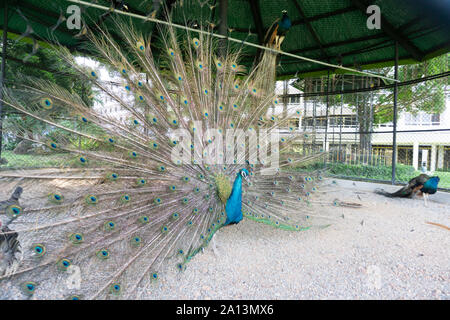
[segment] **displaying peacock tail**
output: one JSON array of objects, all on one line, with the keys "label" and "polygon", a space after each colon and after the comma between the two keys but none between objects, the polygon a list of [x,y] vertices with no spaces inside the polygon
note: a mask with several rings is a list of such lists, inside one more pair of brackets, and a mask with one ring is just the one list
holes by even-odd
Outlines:
[{"label": "displaying peacock tail", "polygon": [[[274,89],[276,55],[268,50],[254,67],[247,70],[239,64],[242,48],[229,46],[226,54],[219,54],[217,41],[201,28],[198,32],[174,29],[171,25],[160,27],[159,55],[154,57],[149,39],[127,22],[116,20],[120,43],[102,28],[87,32],[89,46],[103,64],[120,75],[124,99],[118,90],[101,80],[99,71],[80,65],[66,47],[59,47],[59,53],[71,70],[93,86],[94,91],[112,99],[128,115],[126,120],[104,114],[90,107],[85,98],[52,83],[29,78],[23,87],[5,90],[3,103],[46,127],[32,134],[19,124],[9,133],[60,154],[64,153],[71,157],[64,168],[44,171],[18,170],[0,173],[4,181],[19,181],[28,200],[22,205],[9,206],[0,213],[9,217],[11,230],[3,234],[18,234],[24,257],[19,267],[7,275],[0,276],[0,297],[18,299],[27,297],[84,299],[135,298],[153,286],[163,274],[166,266],[184,270],[188,261],[207,245],[218,229],[237,223],[244,217],[287,230],[305,230],[314,225],[314,196],[323,178],[319,172],[307,173],[289,170],[322,161],[325,153],[321,151],[305,154],[295,151],[295,146],[307,143],[313,137],[307,132],[299,132],[290,122],[293,113],[298,119],[301,111],[289,110],[283,116],[269,111],[280,103]],[[27,187],[42,184],[39,195],[27,195]],[[79,141],[85,142],[90,148],[79,148]],[[21,291],[2,290],[11,286]]]}]

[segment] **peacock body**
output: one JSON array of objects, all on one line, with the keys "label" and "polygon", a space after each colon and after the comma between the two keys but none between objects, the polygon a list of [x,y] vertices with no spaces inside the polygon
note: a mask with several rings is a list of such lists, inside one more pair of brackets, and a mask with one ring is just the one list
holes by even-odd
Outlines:
[{"label": "peacock body", "polygon": [[395,197],[410,198],[414,197],[417,193],[421,192],[425,194],[433,194],[437,192],[437,189],[440,178],[436,176],[431,177],[425,174],[420,174],[420,175],[411,179],[410,180],[407,185],[406,185],[397,191],[393,193],[389,193],[381,189],[376,189],[374,192],[388,197]]},{"label": "peacock body", "polygon": [[[24,255],[19,266],[7,274],[0,274],[0,297],[10,299],[34,298],[85,299],[138,298],[164,274],[165,268],[170,267],[183,271],[190,260],[208,244],[217,230],[241,221],[244,217],[285,230],[305,230],[314,225],[311,201],[323,177],[318,174],[285,171],[289,167],[311,163],[323,158],[324,152],[301,153],[292,151],[295,144],[308,142],[311,136],[308,132],[299,132],[288,123],[292,113],[282,116],[269,112],[280,103],[274,91],[276,54],[267,51],[259,62],[248,72],[239,63],[242,48],[229,47],[225,55],[216,54],[217,43],[208,33],[187,31],[180,32],[170,26],[161,27],[161,55],[154,57],[149,39],[128,24],[117,20],[122,42],[115,40],[104,28],[87,34],[90,45],[96,50],[99,60],[120,75],[126,99],[99,78],[99,71],[78,64],[66,48],[61,47],[59,52],[71,69],[100,92],[110,98],[129,115],[125,121],[99,112],[89,106],[83,98],[54,84],[28,78],[28,86],[5,90],[5,104],[45,125],[49,129],[31,134],[19,125],[12,134],[55,152],[71,155],[66,167],[44,172],[21,170],[0,173],[2,181],[20,182],[26,196],[28,186],[43,183],[39,195],[28,195],[29,202],[9,204],[0,213],[4,225],[12,228],[2,231],[3,236],[17,235],[13,239],[19,241]],[[78,148],[80,139],[94,148]],[[283,136],[278,129],[288,126],[289,134]],[[301,112],[294,110],[297,118]]]}]

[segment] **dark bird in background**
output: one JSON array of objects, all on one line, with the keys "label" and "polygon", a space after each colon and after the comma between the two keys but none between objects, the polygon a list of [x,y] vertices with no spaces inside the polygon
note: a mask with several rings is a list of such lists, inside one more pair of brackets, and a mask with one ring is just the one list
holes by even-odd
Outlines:
[{"label": "dark bird in background", "polygon": [[282,42],[283,42],[288,31],[292,25],[291,20],[288,15],[286,10],[283,10],[281,19],[279,18],[273,23],[266,35],[264,42],[267,46],[275,49],[280,50]]},{"label": "dark bird in background", "polygon": [[389,193],[381,189],[376,189],[375,193],[383,195],[389,197],[394,197],[411,198],[417,194],[423,194],[425,205],[427,205],[427,199],[428,195],[436,193],[438,185],[440,178],[436,176],[431,177],[425,174],[420,174],[420,175],[410,180],[407,185],[406,185],[397,191],[393,193]]},{"label": "dark bird in background", "polygon": [[[100,32],[99,26],[105,22],[111,15],[115,10],[125,11],[125,12],[130,10],[124,0],[111,0],[111,5],[108,11],[107,11],[101,15],[100,15],[98,19],[93,27],[94,31],[98,31]],[[83,26],[79,33],[74,36],[76,38],[81,38],[85,37],[88,31],[86,25],[83,25]]]},{"label": "dark bird in background", "polygon": [[18,234],[9,228],[8,226],[15,217],[12,213],[14,213],[13,209],[21,210],[19,203],[19,199],[23,191],[22,187],[17,187],[11,197],[7,200],[0,202],[0,276],[11,274],[16,270],[19,265],[22,258],[22,253],[20,243],[18,240]]},{"label": "dark bird in background", "polygon": [[113,0],[111,3],[111,5],[110,10],[100,16],[99,21],[96,23],[98,24],[102,23],[110,16],[113,11],[117,10],[124,11],[128,11],[129,9],[126,3],[122,0]]},{"label": "dark bird in background", "polygon": [[0,221],[0,276],[7,275],[14,272],[19,265],[21,260],[22,255],[20,243],[17,238],[18,238],[18,234],[12,230],[7,226],[2,226]]},{"label": "dark bird in background", "polygon": [[17,187],[9,199],[4,201],[0,201],[0,215],[5,214],[6,214],[6,211],[9,207],[14,205],[19,206],[19,199],[23,191],[23,188],[21,187]]}]

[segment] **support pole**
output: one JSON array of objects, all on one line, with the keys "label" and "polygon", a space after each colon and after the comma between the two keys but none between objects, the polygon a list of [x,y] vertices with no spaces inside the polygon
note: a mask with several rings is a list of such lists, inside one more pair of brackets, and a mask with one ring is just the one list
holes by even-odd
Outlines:
[{"label": "support pole", "polygon": [[[327,152],[328,152],[328,148],[329,150],[327,143],[328,127],[329,107],[329,88],[330,74],[330,70],[328,70],[327,79],[327,86],[326,105],[325,131],[324,140],[324,151]],[[324,167],[326,167],[328,157],[325,157],[324,160]]]},{"label": "support pole", "polygon": [[[372,156],[373,158],[372,149],[373,149],[372,145],[372,141],[373,121],[373,91],[371,91],[370,94],[370,103],[369,122],[369,127],[368,125],[369,131],[368,137],[369,157],[369,165],[373,165],[373,161]],[[370,82],[369,86],[372,87],[373,85],[371,78],[370,80],[368,79]]]},{"label": "support pole", "polygon": [[[397,103],[398,89],[398,85],[397,81],[394,84],[394,93],[393,116],[393,142],[392,165],[392,180],[391,182],[393,186],[395,184],[396,174],[397,149]],[[395,80],[399,80],[398,79],[398,41],[396,41],[395,44],[395,72],[394,76]]]},{"label": "support pole", "polygon": [[[220,20],[218,28],[218,31],[220,35],[227,37],[228,33],[228,0],[219,0],[219,14]],[[226,38],[224,39],[220,39],[219,44],[219,51],[222,57],[226,56],[227,40]]]},{"label": "support pole", "polygon": [[419,168],[419,143],[418,141],[414,141],[413,146],[413,157],[412,164],[415,170],[418,170]]},{"label": "support pole", "polygon": [[[289,99],[288,92],[289,92],[288,87],[288,80],[284,80],[283,83],[283,110],[282,115],[285,120],[287,117],[287,112]],[[275,111],[275,109],[273,110]],[[274,113],[275,116],[275,112]]]},{"label": "support pole", "polygon": [[341,100],[340,117],[339,115],[340,123],[339,142],[339,156],[338,161],[341,162],[342,158],[341,154],[342,152],[342,138],[343,120],[343,107],[344,101],[343,97],[344,85],[344,81],[342,81],[341,86]]},{"label": "support pole", "polygon": [[[305,95],[303,98],[304,109],[302,119],[303,132],[305,133],[307,124],[307,98]],[[304,92],[307,93],[310,91],[309,81],[306,78],[304,81],[305,83]],[[306,154],[306,149],[305,139],[303,139],[303,156],[307,155]]]},{"label": "support pole", "polygon": [[433,172],[436,170],[437,151],[437,146],[436,144],[432,144],[431,149],[430,171]]},{"label": "support pole", "polygon": [[6,54],[7,44],[8,22],[8,1],[5,1],[4,12],[3,38],[2,41],[2,61],[0,73],[0,165],[1,163],[2,148],[3,130],[3,92],[6,73]]}]

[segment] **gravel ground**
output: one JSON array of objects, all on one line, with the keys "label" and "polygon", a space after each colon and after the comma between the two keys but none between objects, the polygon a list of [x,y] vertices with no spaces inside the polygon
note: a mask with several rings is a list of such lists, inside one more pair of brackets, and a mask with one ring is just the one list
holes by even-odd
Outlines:
[{"label": "gravel ground", "polygon": [[[329,202],[336,198],[345,201],[362,203],[362,208],[335,207],[326,205],[320,208],[321,212],[339,217],[329,228],[298,232],[283,231],[245,219],[237,225],[221,229],[215,236],[216,251],[211,244],[204,252],[197,255],[188,265],[184,274],[173,271],[166,273],[146,298],[151,299],[450,299],[450,233],[446,229],[425,223],[428,221],[450,226],[450,194],[439,192],[431,197],[427,208],[422,199],[390,199],[373,193],[374,188],[383,187],[389,192],[400,188],[372,183],[338,180],[333,193],[322,194],[322,198]],[[0,186],[0,196],[10,192]]]},{"label": "gravel ground", "polygon": [[[429,205],[425,207],[422,199],[390,199],[371,193],[377,186],[389,191],[399,189],[395,187],[361,182],[337,180],[337,185],[342,191],[333,193],[332,198],[362,203],[363,208],[337,208],[345,216],[328,228],[301,232],[288,232],[274,229],[269,226],[245,220],[233,227],[221,229],[216,236],[217,256],[210,246],[189,263],[187,271],[181,276],[172,275],[161,281],[161,288],[153,293],[152,298],[161,299],[450,299],[450,234],[448,230],[424,223],[425,221],[436,222],[450,227],[450,194],[440,193],[430,197]],[[335,207],[324,206],[323,210],[337,211]]]}]

